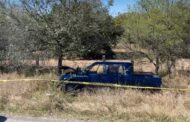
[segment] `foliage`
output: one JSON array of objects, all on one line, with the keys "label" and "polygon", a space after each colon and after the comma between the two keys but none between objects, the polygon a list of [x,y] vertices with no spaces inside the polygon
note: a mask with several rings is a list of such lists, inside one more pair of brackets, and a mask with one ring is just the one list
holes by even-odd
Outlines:
[{"label": "foliage", "polygon": [[7,33],[7,28],[5,27],[7,27],[6,23],[7,25],[6,20],[5,11],[5,7],[4,3],[0,1],[0,61],[4,60],[5,58],[5,54],[7,46],[7,36],[6,31]]},{"label": "foliage", "polygon": [[56,56],[59,60],[58,61],[58,67],[62,66],[62,59],[65,58],[76,59],[74,58],[96,59],[100,59],[104,53],[108,58],[113,58],[114,53],[112,51],[112,47],[116,46],[117,41],[117,37],[121,35],[123,31],[120,26],[116,26],[114,22],[112,17],[108,13],[108,9],[110,5],[112,5],[113,0],[110,0],[106,6],[102,6],[102,2],[98,1],[90,0],[57,0],[53,1],[45,0],[20,0],[21,4],[15,4],[8,0],[4,1],[2,0],[0,4],[0,61],[13,65],[21,65],[27,60],[36,60],[36,65],[39,66],[39,60],[43,58],[54,57]]},{"label": "foliage", "polygon": [[107,6],[103,6],[102,3],[103,2],[91,0],[56,0],[52,1],[46,0],[38,1],[40,0],[21,0],[24,10],[23,10],[28,16],[30,24],[26,24],[29,29],[29,40],[32,37],[34,44],[40,46],[35,49],[41,50],[41,47],[46,47],[41,51],[45,50],[52,51],[54,55],[58,58],[59,74],[62,66],[62,59],[65,58],[76,59],[74,58],[96,59],[100,59],[104,53],[108,58],[113,58],[114,53],[112,52],[112,48],[116,43],[117,37],[122,34],[122,29],[114,24],[113,18],[108,14],[108,8],[110,4],[111,6],[112,0]]},{"label": "foliage", "polygon": [[129,13],[123,14],[125,15],[120,15],[116,20],[117,23],[123,25],[125,29],[125,35],[123,40],[128,44],[133,46],[133,51],[135,51],[139,52],[147,58],[155,65],[155,72],[158,73],[160,66],[161,63],[166,62],[168,67],[168,71],[171,72],[171,68],[175,65],[175,61],[176,59],[181,57],[181,53],[182,54],[186,52],[183,52],[185,44],[185,40],[183,35],[184,33],[184,27],[188,27],[185,22],[188,20],[187,17],[190,17],[185,13],[189,11],[185,9],[184,9],[178,5],[179,3],[178,2],[174,0],[170,1],[160,0],[140,0],[137,5],[137,9]]},{"label": "foliage", "polygon": [[129,48],[141,55],[145,56],[151,62],[155,65],[155,70],[158,74],[161,63],[166,63],[168,67],[168,71],[171,72],[171,69],[175,67],[175,61],[179,58],[190,58],[190,43],[189,39],[190,29],[190,10],[189,6],[190,4],[189,0],[138,0],[138,1],[133,10],[114,18],[110,16],[108,11],[114,0],[110,0],[107,5],[103,5],[101,1],[97,0],[56,0],[52,1],[48,0],[20,0],[21,4],[15,5],[7,0],[0,0],[0,59],[1,63],[9,63],[17,65],[23,64],[27,60],[36,60],[36,64],[38,67],[40,59],[54,58],[58,58],[58,67],[62,67],[62,58],[70,59],[74,59],[78,58],[82,59],[100,59],[104,53],[107,58],[113,58],[115,54],[111,51],[117,43],[118,38],[124,33],[122,37],[122,41],[127,44]]},{"label": "foliage", "polygon": [[[91,1],[83,0],[59,0],[51,2],[47,0],[40,1],[36,0],[28,0],[26,1],[22,1],[23,4],[30,17],[35,20],[37,28],[36,32],[40,34],[38,37],[42,43],[47,45],[60,55],[60,52],[64,57],[71,58],[81,57],[88,58],[100,58],[103,52],[107,54],[111,53],[111,48],[116,42],[116,37],[122,33],[116,30],[118,30],[108,12],[107,8],[103,7],[101,2],[90,0]],[[110,57],[113,55],[109,55]],[[95,54],[97,55],[90,55]]]}]

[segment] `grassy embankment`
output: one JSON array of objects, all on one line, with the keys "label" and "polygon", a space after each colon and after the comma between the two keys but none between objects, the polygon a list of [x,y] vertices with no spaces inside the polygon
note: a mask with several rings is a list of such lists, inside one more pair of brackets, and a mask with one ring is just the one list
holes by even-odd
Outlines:
[{"label": "grassy embankment", "polygon": [[[47,82],[46,81],[42,82],[24,82],[16,81],[12,82],[0,83],[0,111],[4,113],[10,114],[40,116],[49,116],[80,119],[88,119],[100,121],[120,121],[118,122],[133,121],[137,122],[142,121],[156,121],[160,122],[164,121],[168,122],[179,121],[190,121],[190,93],[180,93],[165,91],[158,93],[152,93],[139,91],[137,90],[101,89],[95,92],[83,92],[76,95],[61,92],[55,88],[53,83]],[[179,74],[172,78],[164,78],[164,85],[173,87],[178,86],[185,88],[189,87],[189,76],[184,76]],[[14,74],[1,74],[0,79],[18,79],[25,78],[25,76]],[[57,77],[54,75],[45,75],[43,76],[37,76],[36,78],[51,78],[55,79]]]}]

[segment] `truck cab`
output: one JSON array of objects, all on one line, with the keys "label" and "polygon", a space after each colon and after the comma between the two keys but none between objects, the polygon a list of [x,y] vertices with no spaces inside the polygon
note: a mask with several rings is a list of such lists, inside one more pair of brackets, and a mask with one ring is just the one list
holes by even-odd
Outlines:
[{"label": "truck cab", "polygon": [[90,79],[88,79],[92,82],[97,82],[110,83],[121,84],[119,83],[125,81],[125,77],[128,77],[126,76],[132,74],[133,70],[133,67],[131,63],[122,63],[116,62],[118,63],[114,62],[97,62],[93,64],[88,67],[87,66],[86,72],[88,75]]}]

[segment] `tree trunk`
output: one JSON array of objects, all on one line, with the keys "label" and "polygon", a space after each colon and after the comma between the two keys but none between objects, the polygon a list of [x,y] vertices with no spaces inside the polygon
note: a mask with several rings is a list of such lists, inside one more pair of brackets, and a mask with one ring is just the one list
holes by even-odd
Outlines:
[{"label": "tree trunk", "polygon": [[160,67],[159,57],[157,55],[156,59],[156,63],[154,64],[155,66],[155,72],[158,76]]},{"label": "tree trunk", "polygon": [[159,70],[160,66],[158,65],[156,65],[155,72],[158,76],[159,73]]},{"label": "tree trunk", "polygon": [[168,58],[167,64],[167,68],[169,76],[171,79],[171,74],[172,74],[175,68],[175,60],[169,60]]},{"label": "tree trunk", "polygon": [[168,73],[170,76],[171,72],[171,64],[168,58],[167,63],[167,67]]},{"label": "tree trunk", "polygon": [[40,59],[39,55],[37,55],[35,61],[36,59],[36,66],[39,67],[40,65]]},{"label": "tree trunk", "polygon": [[63,56],[62,51],[60,46],[59,45],[57,49],[58,63],[58,75],[61,75],[62,73],[62,69],[63,63],[62,65]]},{"label": "tree trunk", "polygon": [[62,62],[63,56],[61,53],[58,58],[58,74],[61,75],[62,73],[62,64],[63,66]]}]

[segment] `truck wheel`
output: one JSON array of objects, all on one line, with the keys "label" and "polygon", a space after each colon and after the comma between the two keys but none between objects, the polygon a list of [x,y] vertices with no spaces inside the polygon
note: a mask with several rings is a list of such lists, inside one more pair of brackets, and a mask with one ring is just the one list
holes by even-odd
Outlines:
[{"label": "truck wheel", "polygon": [[65,86],[64,83],[60,82],[55,86],[59,89],[59,90],[64,91]]},{"label": "truck wheel", "polygon": [[78,86],[79,85],[71,84],[66,84],[65,87],[65,91],[68,92],[72,92],[76,90]]}]

